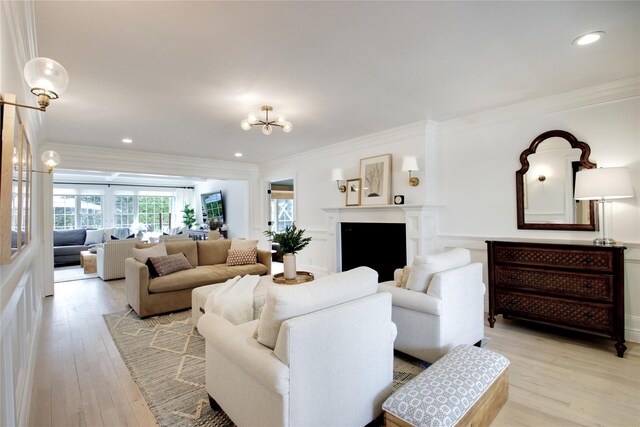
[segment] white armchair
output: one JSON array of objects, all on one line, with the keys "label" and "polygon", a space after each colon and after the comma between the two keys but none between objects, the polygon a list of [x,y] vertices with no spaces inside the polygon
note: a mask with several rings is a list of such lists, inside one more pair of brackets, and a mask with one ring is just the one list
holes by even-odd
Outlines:
[{"label": "white armchair", "polygon": [[206,341],[206,387],[212,407],[220,406],[237,426],[348,426],[365,425],[381,414],[381,405],[392,392],[393,374],[393,343],[396,333],[395,326],[391,321],[391,296],[386,293],[377,293],[377,274],[365,267],[317,279],[309,284],[270,288],[260,319],[235,326],[217,314],[205,314],[199,320],[198,329]]},{"label": "white armchair", "polygon": [[112,240],[104,243],[102,247],[97,247],[97,268],[98,276],[104,280],[120,279],[125,277],[125,259],[132,256],[132,250],[141,240],[137,238],[130,238],[132,239]]},{"label": "white armchair", "polygon": [[391,293],[393,303],[392,318],[398,329],[398,335],[394,345],[395,349],[418,358],[432,363],[460,344],[477,344],[484,336],[484,299],[485,287],[482,277],[482,263],[470,263],[470,255],[466,249],[455,249],[457,257],[454,263],[446,262],[442,263],[442,259],[450,256],[451,252],[422,258],[427,260],[427,265],[437,266],[429,271],[426,293],[396,286],[402,281],[402,269],[396,270],[395,281],[379,283],[378,291]]}]

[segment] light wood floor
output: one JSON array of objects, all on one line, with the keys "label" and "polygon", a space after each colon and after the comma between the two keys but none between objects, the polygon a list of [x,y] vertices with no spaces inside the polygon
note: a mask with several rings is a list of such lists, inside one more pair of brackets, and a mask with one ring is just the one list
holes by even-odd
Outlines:
[{"label": "light wood floor", "polygon": [[[125,310],[124,280],[104,282],[100,278],[55,284],[55,296],[45,299],[29,426],[148,426],[157,424],[123,362],[106,328],[102,314]],[[509,321],[499,318],[494,329],[486,328],[486,335],[493,339],[487,347],[511,359],[510,376],[510,398],[494,422],[493,426],[640,426],[640,344],[629,343],[624,360],[615,356],[613,341],[546,329],[535,325]]]}]

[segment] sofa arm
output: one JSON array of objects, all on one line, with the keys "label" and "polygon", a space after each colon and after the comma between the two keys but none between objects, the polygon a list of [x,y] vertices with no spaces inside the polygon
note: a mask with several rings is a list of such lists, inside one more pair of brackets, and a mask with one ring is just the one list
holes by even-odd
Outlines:
[{"label": "sofa arm", "polygon": [[125,261],[125,284],[127,300],[129,304],[141,317],[147,315],[141,312],[141,301],[150,295],[148,290],[149,282],[149,271],[147,266],[133,258],[127,258]]},{"label": "sofa arm", "polygon": [[238,366],[256,381],[273,391],[281,395],[286,395],[289,391],[289,368],[276,357],[272,350],[260,344],[252,337],[248,337],[239,331],[239,327],[220,316],[213,313],[207,313],[200,318],[197,325],[198,330],[205,339],[207,345],[211,345],[230,362]]},{"label": "sofa arm", "polygon": [[439,298],[419,292],[397,287],[389,284],[395,282],[378,283],[378,292],[387,292],[391,294],[392,298],[392,306],[401,307],[410,310],[437,316],[441,315],[442,302]]},{"label": "sofa arm", "polygon": [[258,249],[257,254],[257,262],[266,266],[267,268],[267,275],[271,274],[272,260],[272,258],[271,251]]}]

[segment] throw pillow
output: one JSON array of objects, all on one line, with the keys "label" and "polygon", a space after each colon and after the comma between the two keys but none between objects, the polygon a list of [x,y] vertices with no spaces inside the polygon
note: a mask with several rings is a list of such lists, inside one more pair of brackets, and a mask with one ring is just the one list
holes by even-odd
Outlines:
[{"label": "throw pillow", "polygon": [[86,232],[86,236],[84,244],[87,246],[102,243],[103,239],[104,229],[99,229],[97,230],[87,230]]},{"label": "throw pillow", "polygon": [[149,257],[167,256],[166,245],[164,241],[156,245],[145,248],[132,248],[132,254],[135,259],[142,263],[146,263]]},{"label": "throw pillow", "polygon": [[129,235],[125,238],[127,239],[131,239],[135,237],[135,233],[133,233]]},{"label": "throw pillow", "polygon": [[175,253],[177,254],[155,257],[149,257],[148,259],[151,263],[159,276],[164,276],[176,272],[193,268],[183,253]]},{"label": "throw pillow", "polygon": [[113,235],[111,235],[110,238],[110,240],[119,240],[119,238]]},{"label": "throw pillow", "polygon": [[158,273],[153,265],[150,258],[148,258],[145,264],[148,268],[149,274],[151,278],[153,278],[158,277]]},{"label": "throw pillow", "polygon": [[418,292],[427,292],[432,276],[437,273],[459,267],[470,263],[470,253],[467,249],[459,248],[455,248],[437,255],[416,256],[411,267],[407,283],[405,288]]},{"label": "throw pillow", "polygon": [[231,248],[229,249],[250,249],[256,247],[257,247],[258,241],[259,240],[249,240],[233,238],[231,244]]},{"label": "throw pillow", "polygon": [[400,279],[398,283],[396,283],[396,287],[405,288],[406,288],[410,273],[410,268],[409,266],[405,266],[402,271]]},{"label": "throw pillow", "polygon": [[258,248],[254,247],[249,249],[229,249],[228,256],[226,262],[227,266],[245,265],[252,264],[256,264],[257,256],[257,249]]}]

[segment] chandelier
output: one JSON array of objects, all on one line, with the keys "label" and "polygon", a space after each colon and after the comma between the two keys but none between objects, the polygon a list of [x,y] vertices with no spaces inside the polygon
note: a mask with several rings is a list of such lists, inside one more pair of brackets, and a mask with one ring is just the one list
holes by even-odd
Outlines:
[{"label": "chandelier", "polygon": [[264,120],[259,119],[256,114],[252,113],[248,114],[247,118],[241,121],[241,127],[245,130],[250,130],[253,126],[262,125],[262,133],[265,135],[271,135],[274,126],[280,127],[286,133],[291,132],[292,128],[291,122],[287,121],[285,115],[280,115],[276,116],[275,120],[269,120],[269,112],[273,111],[273,107],[266,105],[261,107],[261,111],[263,111],[265,115]]}]

